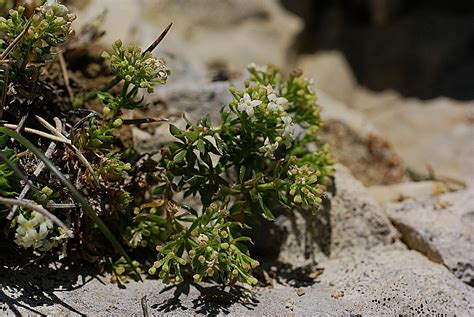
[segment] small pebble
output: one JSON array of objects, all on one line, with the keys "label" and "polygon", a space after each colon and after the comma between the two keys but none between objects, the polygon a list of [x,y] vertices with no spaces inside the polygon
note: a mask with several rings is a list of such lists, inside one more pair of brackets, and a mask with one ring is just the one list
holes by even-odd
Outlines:
[{"label": "small pebble", "polygon": [[323,273],[323,269],[319,269],[316,271],[312,271],[314,272],[309,273],[308,277],[313,280],[314,280]]},{"label": "small pebble", "polygon": [[339,290],[333,290],[332,295],[331,293],[331,297],[335,298],[336,299],[342,298],[344,296],[344,292]]},{"label": "small pebble", "polygon": [[293,310],[294,306],[295,303],[293,299],[289,299],[286,303],[285,307],[291,310]]},{"label": "small pebble", "polygon": [[302,296],[305,295],[305,290],[302,288],[298,288],[296,292],[296,293],[298,296]]}]

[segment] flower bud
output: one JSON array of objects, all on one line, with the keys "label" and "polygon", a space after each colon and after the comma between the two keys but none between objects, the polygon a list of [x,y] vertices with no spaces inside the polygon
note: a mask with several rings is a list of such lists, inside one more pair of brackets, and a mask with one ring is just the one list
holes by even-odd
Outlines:
[{"label": "flower bud", "polygon": [[118,267],[117,269],[116,267],[116,272],[118,275],[122,275],[125,271],[125,268],[123,267]]},{"label": "flower bud", "polygon": [[206,260],[204,256],[202,255],[201,254],[198,258],[198,261],[202,264],[204,264]]},{"label": "flower bud", "polygon": [[104,106],[102,110],[103,115],[104,117],[109,115],[111,111],[111,109],[109,108],[110,107]]},{"label": "flower bud", "polygon": [[118,117],[115,121],[114,119],[113,126],[113,127],[117,128],[121,126],[123,124],[123,120],[119,118]]}]

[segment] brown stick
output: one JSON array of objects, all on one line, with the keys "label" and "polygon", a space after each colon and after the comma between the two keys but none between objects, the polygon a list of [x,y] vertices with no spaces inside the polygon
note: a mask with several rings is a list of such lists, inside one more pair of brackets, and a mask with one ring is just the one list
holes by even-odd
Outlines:
[{"label": "brown stick", "polygon": [[62,52],[59,52],[58,57],[62,73],[64,80],[65,85],[70,99],[70,102],[73,103],[74,99],[74,94],[70,85],[70,81],[69,76],[67,70],[67,66],[63,55]]},{"label": "brown stick", "polygon": [[152,52],[164,38],[166,36],[173,24],[174,23],[170,23],[159,36],[146,50],[145,53],[148,52]]}]

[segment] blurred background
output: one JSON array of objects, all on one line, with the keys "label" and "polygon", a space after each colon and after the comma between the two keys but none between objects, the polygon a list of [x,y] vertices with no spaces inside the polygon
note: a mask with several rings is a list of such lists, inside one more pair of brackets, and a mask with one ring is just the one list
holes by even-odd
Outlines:
[{"label": "blurred background", "polygon": [[284,0],[283,4],[287,9],[301,17],[305,23],[304,29],[299,33],[295,43],[296,50],[300,53],[308,53],[320,51],[335,50],[342,52],[349,64],[359,84],[376,91],[387,89],[394,89],[404,95],[427,99],[445,95],[460,100],[474,100],[473,82],[474,78],[474,1],[468,0],[453,1],[431,0],[306,0],[295,1]]},{"label": "blurred background", "polygon": [[[146,48],[171,21],[175,24],[155,53],[166,60],[172,72],[169,83],[156,91],[155,101],[169,111],[185,111],[193,120],[209,113],[217,118],[217,109],[228,100],[228,86],[241,84],[248,63],[273,63],[286,72],[298,67],[314,80],[326,123],[321,137],[331,144],[335,157],[351,169],[352,173],[367,186],[383,192],[377,199],[390,200],[405,194],[426,195],[440,189],[438,180],[450,189],[473,182],[474,66],[474,0],[447,1],[437,0],[145,0],[72,0],[78,14],[78,28],[106,13],[103,28],[107,31],[101,43],[108,46],[117,38]],[[132,130],[136,146],[151,149],[163,133],[158,127],[155,131]],[[420,192],[414,194],[413,180]]]}]

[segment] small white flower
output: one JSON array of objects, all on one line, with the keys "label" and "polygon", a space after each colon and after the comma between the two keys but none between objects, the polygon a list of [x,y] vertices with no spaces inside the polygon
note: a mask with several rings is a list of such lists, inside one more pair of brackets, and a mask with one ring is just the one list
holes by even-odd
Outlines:
[{"label": "small white flower", "polygon": [[249,117],[253,117],[254,115],[254,108],[262,103],[262,101],[258,100],[252,100],[249,94],[245,92],[244,97],[240,99],[237,109],[242,112],[246,112]]},{"label": "small white flower", "polygon": [[285,139],[285,144],[287,148],[291,146],[291,143],[294,139],[295,128],[291,117],[289,116],[283,116],[285,117],[281,117],[282,123],[283,121],[283,127],[278,131],[280,132],[283,139]]},{"label": "small white flower", "polygon": [[291,117],[289,116],[285,116],[281,117],[281,119],[284,125],[287,126],[288,126],[293,124],[293,121]]},{"label": "small white flower", "polygon": [[286,98],[282,97],[278,97],[273,93],[272,93],[267,96],[267,97],[270,102],[269,103],[267,109],[271,111],[282,111],[284,110],[283,105],[287,104],[288,100]]},{"label": "small white flower", "polygon": [[305,77],[304,79],[307,83],[307,87],[308,91],[310,94],[314,94],[315,93],[314,88],[314,79],[310,78],[309,79]]},{"label": "small white flower", "polygon": [[264,145],[258,150],[263,153],[265,157],[273,158],[274,157],[274,153],[277,149],[279,145],[278,142],[271,144],[269,138],[267,137],[264,142]]},{"label": "small white flower", "polygon": [[258,72],[263,72],[263,73],[267,72],[268,68],[267,65],[265,65],[252,63],[250,64],[249,64],[247,68],[249,69],[253,69]]},{"label": "small white flower", "polygon": [[209,239],[205,234],[200,234],[197,239],[199,244],[202,245],[206,245]]},{"label": "small white flower", "polygon": [[21,212],[17,218],[17,226],[15,236],[15,241],[17,244],[26,248],[32,247],[41,251],[47,251],[58,244],[56,241],[51,242],[48,236],[53,228],[53,224],[51,220],[45,216],[37,212],[33,211],[30,215],[31,219],[27,219]]}]

